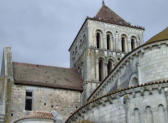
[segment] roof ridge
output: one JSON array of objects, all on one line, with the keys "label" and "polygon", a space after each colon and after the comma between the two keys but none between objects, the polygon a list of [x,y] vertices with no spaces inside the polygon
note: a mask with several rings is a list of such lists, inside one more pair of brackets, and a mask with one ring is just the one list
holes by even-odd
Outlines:
[{"label": "roof ridge", "polygon": [[50,67],[55,68],[66,69],[73,70],[75,68],[69,68],[57,66],[48,65],[38,64],[29,63],[19,62],[13,61],[12,63],[16,64],[20,64],[32,66],[41,67]]}]

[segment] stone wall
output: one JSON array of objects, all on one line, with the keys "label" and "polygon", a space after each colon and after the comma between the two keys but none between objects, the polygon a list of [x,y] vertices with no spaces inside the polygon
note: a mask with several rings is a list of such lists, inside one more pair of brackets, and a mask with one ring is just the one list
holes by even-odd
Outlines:
[{"label": "stone wall", "polygon": [[148,44],[145,44],[136,49],[121,60],[119,64],[115,67],[111,73],[95,91],[89,99],[97,98],[117,89],[124,88],[131,86],[133,86],[135,85],[131,83],[132,81],[132,77],[135,77],[137,80],[136,86],[138,84],[143,84],[154,80],[167,79],[168,77],[168,67],[167,69],[168,63],[167,47],[168,41],[164,40],[166,41],[160,41]]},{"label": "stone wall", "polygon": [[22,85],[13,85],[12,89],[12,93],[10,105],[10,110],[8,116],[9,116],[8,119],[12,122],[23,117],[28,114],[32,112],[28,111],[25,111],[25,96],[26,90],[32,91],[33,97],[32,111],[49,112],[53,111],[51,110],[55,110],[63,117],[64,121],[70,114],[72,112],[80,105],[80,99],[81,93],[76,91],[67,90],[59,89],[55,89],[39,87],[35,87]]},{"label": "stone wall", "polygon": [[160,82],[156,82],[149,84],[139,86],[130,88],[123,90],[119,90],[94,100],[93,100],[80,108],[70,116],[66,122],[67,123],[74,123],[78,121],[85,120],[94,121],[92,122],[101,123],[167,123],[168,118],[167,113],[168,112],[167,107],[167,91],[168,81],[158,81]]},{"label": "stone wall", "polygon": [[161,45],[151,46],[153,47],[148,47],[148,49],[146,49],[143,55],[143,56],[140,57],[140,69],[141,75],[140,80],[143,84],[144,83],[148,81],[152,81],[155,80],[164,79],[168,78],[168,49],[167,44],[159,44]]},{"label": "stone wall", "polygon": [[[82,102],[84,103],[96,87],[100,84],[99,75],[99,70],[98,65],[99,67],[99,58],[103,59],[103,80],[107,75],[107,67],[108,61],[112,61],[113,63],[113,67],[118,63],[125,54],[131,51],[131,38],[135,36],[135,47],[137,47],[142,44],[143,44],[144,41],[143,36],[144,30],[138,29],[122,26],[95,21],[88,19],[86,19],[80,30],[77,35],[69,51],[70,51],[70,61],[71,67],[72,67],[76,68],[81,75],[83,79],[84,90],[82,96],[83,97]],[[126,35],[126,52],[122,52],[121,49],[121,39],[122,35]],[[96,38],[96,33],[97,31],[101,32],[101,43],[100,41],[101,47],[97,49]],[[107,40],[106,38],[107,34],[111,34],[110,45],[110,49],[107,49]]]},{"label": "stone wall", "polygon": [[88,23],[89,43],[87,44],[89,44],[88,47],[96,47],[96,30],[98,30],[102,32],[102,40],[103,44],[102,49],[107,49],[106,36],[106,35],[109,31],[112,35],[113,45],[114,45],[112,51],[121,52],[121,38],[122,34],[125,34],[127,38],[127,50],[125,51],[130,52],[131,50],[131,37],[134,36],[135,36],[137,40],[136,41],[136,48],[144,43],[144,35],[143,37],[144,30],[138,29],[122,26],[101,22],[90,20],[88,22]]}]

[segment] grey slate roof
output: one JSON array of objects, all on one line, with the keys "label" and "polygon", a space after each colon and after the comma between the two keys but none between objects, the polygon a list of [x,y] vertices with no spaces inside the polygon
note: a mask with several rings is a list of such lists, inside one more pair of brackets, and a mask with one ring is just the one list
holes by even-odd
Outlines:
[{"label": "grey slate roof", "polygon": [[76,70],[74,69],[68,68],[64,68],[52,66],[39,65],[23,63],[13,62],[13,66],[14,78],[16,84],[20,84],[31,85],[47,87],[58,88],[74,90],[78,91],[82,91],[82,80],[80,76]]}]

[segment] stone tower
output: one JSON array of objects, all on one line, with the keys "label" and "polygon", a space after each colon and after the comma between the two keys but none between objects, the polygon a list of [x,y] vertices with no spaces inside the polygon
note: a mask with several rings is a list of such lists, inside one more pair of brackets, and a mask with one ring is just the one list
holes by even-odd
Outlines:
[{"label": "stone tower", "polygon": [[71,68],[76,68],[80,74],[83,80],[83,86],[84,90],[82,94],[82,102],[84,103],[93,91],[106,76],[111,72],[114,67],[122,57],[129,52],[133,50],[144,42],[143,37],[144,29],[141,27],[133,26],[129,23],[127,22],[109,8],[103,3],[102,6],[94,18],[87,17],[79,31],[77,35],[69,49],[70,53],[70,64]]}]

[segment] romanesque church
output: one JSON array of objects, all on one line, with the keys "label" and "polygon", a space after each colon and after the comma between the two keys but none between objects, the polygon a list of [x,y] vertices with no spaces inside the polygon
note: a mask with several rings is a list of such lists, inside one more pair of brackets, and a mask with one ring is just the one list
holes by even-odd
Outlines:
[{"label": "romanesque church", "polygon": [[94,17],[87,17],[73,41],[69,49],[70,57],[70,68],[65,68],[53,66],[24,63],[12,60],[13,55],[10,47],[5,47],[3,51],[3,55],[0,80],[0,123],[83,123],[168,123],[168,38],[168,28],[167,28],[153,37],[148,41],[144,41],[144,28],[140,26],[134,26],[123,19],[103,3],[101,8]]}]

